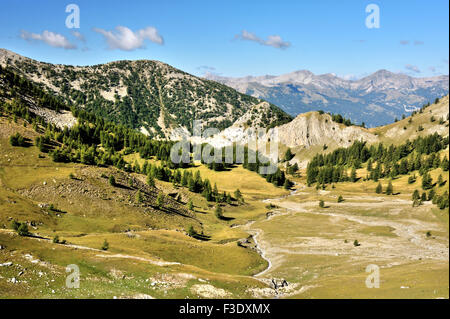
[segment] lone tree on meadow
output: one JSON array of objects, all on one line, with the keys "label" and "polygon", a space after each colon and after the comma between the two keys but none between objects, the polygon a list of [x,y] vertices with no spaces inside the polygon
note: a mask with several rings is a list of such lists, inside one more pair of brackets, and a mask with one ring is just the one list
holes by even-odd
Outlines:
[{"label": "lone tree on meadow", "polygon": [[324,208],[325,204],[323,200],[320,200],[319,203],[319,207]]},{"label": "lone tree on meadow", "polygon": [[343,196],[341,195],[340,194],[337,200],[338,203],[345,201],[344,200]]},{"label": "lone tree on meadow", "polygon": [[378,184],[375,191],[377,194],[381,194],[382,192],[382,187],[381,183],[378,183]]},{"label": "lone tree on meadow", "polygon": [[196,233],[192,225],[191,225],[188,230],[188,234],[190,237],[194,237],[196,234]]},{"label": "lone tree on meadow", "polygon": [[221,205],[217,205],[215,209],[215,215],[218,219],[222,219],[223,217],[223,212],[221,207],[219,206]]},{"label": "lone tree on meadow", "polygon": [[389,183],[386,189],[386,195],[392,195],[393,193],[393,186],[390,180]]}]

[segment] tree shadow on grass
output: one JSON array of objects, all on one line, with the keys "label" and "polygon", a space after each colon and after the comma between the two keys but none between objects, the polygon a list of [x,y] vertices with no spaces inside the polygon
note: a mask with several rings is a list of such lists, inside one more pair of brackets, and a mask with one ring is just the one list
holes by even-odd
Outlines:
[{"label": "tree shadow on grass", "polygon": [[236,218],[232,217],[221,216],[220,219],[226,221],[230,221],[235,219]]},{"label": "tree shadow on grass", "polygon": [[211,236],[206,235],[202,234],[197,234],[197,233],[192,236],[192,237],[198,240],[205,241],[209,241],[211,240]]}]

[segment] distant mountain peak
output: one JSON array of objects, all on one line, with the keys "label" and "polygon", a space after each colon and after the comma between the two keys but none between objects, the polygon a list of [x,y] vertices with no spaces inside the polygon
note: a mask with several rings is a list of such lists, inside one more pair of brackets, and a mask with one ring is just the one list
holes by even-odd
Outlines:
[{"label": "distant mountain peak", "polygon": [[309,70],[300,70],[276,76],[265,76],[236,78],[215,76],[214,80],[232,87],[243,93],[249,94],[256,97],[265,99],[279,106],[285,111],[293,115],[314,110],[322,110],[334,113],[339,113],[358,123],[364,122],[369,126],[383,125],[392,122],[395,117],[399,118],[404,114],[408,114],[411,110],[448,93],[449,87],[449,75],[421,78],[414,77],[401,73],[395,73],[385,69],[381,69],[373,73],[357,80],[344,79],[332,73],[316,75]]}]

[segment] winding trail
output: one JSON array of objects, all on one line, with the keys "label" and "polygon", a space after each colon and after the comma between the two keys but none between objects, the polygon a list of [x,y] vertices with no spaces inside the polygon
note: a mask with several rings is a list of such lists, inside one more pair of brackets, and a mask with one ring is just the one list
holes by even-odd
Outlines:
[{"label": "winding trail", "polygon": [[[390,219],[385,217],[367,216],[337,212],[332,209],[317,211],[317,201],[297,202],[291,201],[290,197],[297,195],[307,186],[296,184],[297,188],[288,195],[261,200],[265,203],[271,203],[278,206],[266,220],[253,221],[241,226],[244,230],[252,235],[257,249],[260,254],[268,263],[268,267],[260,272],[252,276],[267,283],[269,278],[268,273],[276,267],[282,265],[282,256],[288,254],[308,254],[338,256],[345,255],[362,260],[368,259],[401,262],[424,259],[442,261],[449,261],[448,241],[436,240],[430,240],[426,238],[425,231],[443,231],[442,225],[434,222],[429,222],[411,218]],[[302,240],[275,247],[264,237],[264,231],[259,227],[255,226],[255,222],[264,223],[272,219],[285,215],[294,215],[297,214],[308,214],[332,217],[334,222],[344,220],[367,227],[379,226],[390,227],[395,237],[374,236],[370,234],[358,235],[364,238],[364,249],[355,250],[352,245],[343,246],[341,239],[325,238],[318,235],[314,237],[302,237]],[[408,200],[395,198],[391,199],[367,196],[354,196],[347,199],[367,200],[367,202],[345,202],[340,204],[339,211],[346,207],[376,208],[391,207],[401,210],[411,206],[411,202]],[[350,232],[358,231],[349,228]]]}]

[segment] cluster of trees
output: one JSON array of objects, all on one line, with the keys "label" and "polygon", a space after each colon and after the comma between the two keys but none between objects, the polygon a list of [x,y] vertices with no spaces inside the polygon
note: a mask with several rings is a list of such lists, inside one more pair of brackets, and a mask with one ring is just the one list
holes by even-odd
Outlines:
[{"label": "cluster of trees", "polygon": [[[386,188],[386,192],[385,190],[386,195],[393,195],[394,193],[394,189],[391,181],[390,180]],[[383,192],[383,188],[381,184],[382,183],[378,183],[377,187],[376,187],[375,191],[377,194],[381,194]]]},{"label": "cluster of trees", "polygon": [[59,99],[52,95],[46,92],[36,85],[31,81],[25,78],[18,75],[12,71],[6,68],[0,67],[0,76],[2,80],[6,82],[11,89],[7,92],[3,92],[9,99],[13,99],[18,97],[20,92],[20,96],[30,96],[34,98],[38,105],[37,106],[49,108],[58,111],[64,109],[68,109],[64,103]]},{"label": "cluster of trees", "polygon": [[347,126],[355,125],[351,122],[351,120],[350,119],[346,119],[346,118],[339,114],[332,114],[331,117],[334,122],[346,125]]},{"label": "cluster of trees", "polygon": [[432,203],[442,210],[449,207],[449,202],[448,191],[445,191],[442,195],[436,194],[435,190],[431,189],[428,193],[424,192],[423,191],[421,195],[419,191],[417,189],[413,192],[412,196],[413,206],[419,206],[425,201],[432,201]]},{"label": "cluster of trees", "polygon": [[11,223],[11,228],[17,232],[19,236],[29,236],[30,234],[27,223],[23,222],[23,223],[15,221],[14,219]]},{"label": "cluster of trees", "polygon": [[12,146],[22,146],[22,147],[27,145],[27,143],[24,137],[19,133],[15,133],[9,137],[9,141]]},{"label": "cluster of trees", "polygon": [[[190,171],[178,169],[184,168],[190,164],[173,164],[170,158],[170,151],[174,142],[151,139],[143,134],[124,126],[112,123],[92,113],[74,107],[70,108],[78,123],[70,129],[66,127],[62,130],[52,124],[46,122],[41,118],[31,114],[17,95],[12,103],[1,104],[1,111],[27,118],[33,123],[33,128],[38,132],[43,134],[35,139],[35,144],[41,151],[49,154],[55,162],[76,162],[88,165],[108,166],[112,165],[123,170],[147,175],[147,182],[154,187],[154,179],[170,182],[187,188],[193,192],[200,193],[209,201],[232,203],[233,200],[244,202],[241,194],[234,200],[229,193],[218,191],[217,185],[212,186],[208,179],[203,180],[198,170],[194,176]],[[132,153],[138,153],[144,159],[155,158],[163,163],[159,166],[150,164],[147,160],[141,167],[137,161],[133,164],[126,163],[123,156]],[[40,88],[34,86],[31,82],[23,81],[24,85],[31,85],[31,92],[40,96],[46,96]],[[22,145],[25,140],[19,133],[11,136],[11,144]],[[13,80],[22,84],[21,78],[11,72]],[[112,186],[116,185],[114,176],[110,176],[109,181]]]},{"label": "cluster of trees", "polygon": [[[412,141],[406,141],[403,145],[385,147],[382,143],[368,147],[365,142],[355,141],[349,148],[339,148],[328,154],[317,154],[309,163],[307,169],[307,181],[309,185],[315,182],[322,183],[338,182],[351,180],[355,182],[356,169],[361,167],[362,164],[367,162],[367,170],[370,172],[367,178],[376,181],[380,178],[389,177],[394,178],[398,175],[404,175],[416,170],[422,175],[430,169],[440,167],[447,172],[448,168],[448,159],[446,156],[442,161],[437,154],[440,150],[445,149],[449,143],[448,137],[442,137],[436,133],[425,137],[419,137]],[[352,168],[350,179],[347,175],[347,168]]]}]

